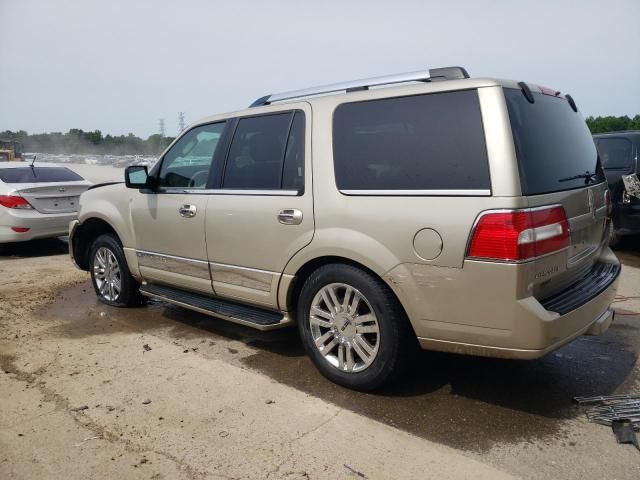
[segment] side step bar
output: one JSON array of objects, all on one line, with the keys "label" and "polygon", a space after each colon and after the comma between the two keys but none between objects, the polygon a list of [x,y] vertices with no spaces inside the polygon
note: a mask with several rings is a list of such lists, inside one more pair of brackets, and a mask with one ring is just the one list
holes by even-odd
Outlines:
[{"label": "side step bar", "polygon": [[141,286],[140,293],[145,296],[163,301],[239,324],[264,331],[275,329],[290,325],[293,323],[289,316],[281,312],[277,312],[241,304],[167,286],[147,283]]}]

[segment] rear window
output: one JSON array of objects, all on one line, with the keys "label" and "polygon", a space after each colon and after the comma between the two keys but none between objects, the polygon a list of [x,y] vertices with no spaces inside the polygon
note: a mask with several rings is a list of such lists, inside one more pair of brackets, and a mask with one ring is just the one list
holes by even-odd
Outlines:
[{"label": "rear window", "polygon": [[[573,111],[569,104],[564,98],[534,93],[534,104],[529,103],[521,90],[506,88],[504,90],[519,167],[523,195],[532,195],[581,188],[588,184],[604,181],[604,175],[599,163],[598,154],[591,135],[584,120],[580,114]],[[587,173],[595,175],[587,180]]]},{"label": "rear window", "polygon": [[622,138],[601,138],[598,143],[597,148],[599,152],[603,168],[608,169],[617,169],[630,170],[633,165],[632,144],[628,139]]},{"label": "rear window", "polygon": [[490,182],[485,141],[478,96],[476,90],[469,90],[342,104],[335,110],[333,125],[333,147],[336,181],[338,188],[345,193],[366,190],[486,190],[489,194]]},{"label": "rear window", "polygon": [[64,167],[35,167],[24,167],[0,169],[0,180],[6,183],[16,184],[17,183],[39,183],[56,182],[79,181],[85,180],[74,172]]}]

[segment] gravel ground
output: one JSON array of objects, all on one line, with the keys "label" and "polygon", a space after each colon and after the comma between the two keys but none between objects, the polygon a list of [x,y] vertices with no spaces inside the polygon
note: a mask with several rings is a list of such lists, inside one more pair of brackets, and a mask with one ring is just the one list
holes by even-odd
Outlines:
[{"label": "gravel ground", "polygon": [[425,352],[399,384],[375,394],[354,393],[330,383],[318,374],[306,358],[294,330],[262,333],[154,301],[145,308],[122,310],[97,303],[86,273],[75,270],[66,256],[65,242],[54,240],[11,246],[0,263],[0,478],[219,478],[362,478],[354,470],[369,478],[501,478],[640,479],[640,452],[627,445],[617,445],[609,428],[589,423],[571,400],[572,396],[640,391],[638,356],[640,342],[640,299],[640,288],[640,251],[620,252],[624,264],[616,322],[604,337],[584,337],[537,362],[500,361]]}]

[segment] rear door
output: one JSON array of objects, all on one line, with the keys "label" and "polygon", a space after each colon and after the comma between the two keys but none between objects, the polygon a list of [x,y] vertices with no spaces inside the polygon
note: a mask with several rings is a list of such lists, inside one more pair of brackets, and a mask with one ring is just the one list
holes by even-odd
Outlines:
[{"label": "rear door", "polygon": [[207,248],[214,290],[219,295],[277,309],[277,289],[282,272],[292,256],[312,240],[314,229],[314,222],[311,171],[311,112],[310,105],[304,101],[268,114],[241,117],[237,119],[227,158],[223,179],[219,188],[213,191],[207,207],[206,230]]},{"label": "rear door", "polygon": [[564,252],[536,259],[536,268],[531,273],[531,280],[536,286],[537,296],[547,296],[566,287],[588,273],[598,258],[605,243],[607,209],[605,193],[608,188],[592,137],[581,115],[573,110],[564,97],[533,92],[534,103],[529,103],[521,90],[504,88],[518,160],[523,195],[527,197],[530,208],[561,204],[569,221],[570,235],[570,245]]}]

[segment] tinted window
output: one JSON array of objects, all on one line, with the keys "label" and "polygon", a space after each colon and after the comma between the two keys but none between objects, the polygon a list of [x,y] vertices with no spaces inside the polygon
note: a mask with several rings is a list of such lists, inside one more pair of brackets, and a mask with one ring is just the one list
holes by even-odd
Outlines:
[{"label": "tinted window", "polygon": [[534,104],[529,103],[520,89],[504,89],[519,166],[523,194],[531,195],[583,187],[587,184],[585,178],[568,178],[587,173],[595,173],[594,182],[604,181],[604,175],[599,165],[597,151],[592,137],[584,120],[579,113],[574,112],[564,98],[534,93]]},{"label": "tinted window", "polygon": [[305,120],[303,112],[296,112],[291,128],[287,143],[282,178],[282,188],[286,190],[295,190],[301,193],[304,189],[304,152]]},{"label": "tinted window", "polygon": [[633,163],[632,150],[632,144],[629,140],[622,138],[601,138],[597,146],[602,164],[605,169],[623,169],[627,170],[632,168]]},{"label": "tinted window", "polygon": [[81,176],[65,167],[24,167],[0,169],[0,180],[6,183],[37,183],[56,182],[79,181],[85,180]]},{"label": "tinted window", "polygon": [[281,186],[283,162],[287,139],[292,118],[291,112],[282,114],[268,115],[257,117],[243,118],[239,120],[232,142],[225,171],[223,187],[233,189],[279,189]]},{"label": "tinted window", "polygon": [[159,186],[163,187],[196,188],[206,188],[210,172],[214,170],[212,162],[218,144],[225,127],[225,122],[200,126],[190,130],[179,139],[164,156],[160,170],[159,179]]},{"label": "tinted window", "polygon": [[490,182],[485,142],[477,91],[460,91],[344,104],[338,107],[334,113],[333,136],[334,159],[337,187],[342,190],[417,190],[440,189],[490,189]]}]

